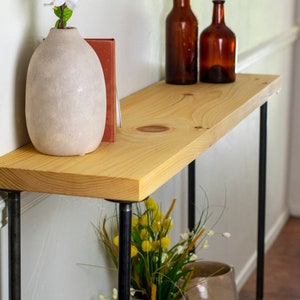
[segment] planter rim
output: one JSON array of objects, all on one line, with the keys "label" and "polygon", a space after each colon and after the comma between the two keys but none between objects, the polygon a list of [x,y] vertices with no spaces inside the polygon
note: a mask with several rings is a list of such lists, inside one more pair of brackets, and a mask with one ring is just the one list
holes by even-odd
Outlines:
[{"label": "planter rim", "polygon": [[188,264],[186,267],[189,268],[192,266],[195,266],[195,269],[192,278],[211,277],[211,278],[224,275],[233,270],[233,267],[225,263],[216,261],[196,261]]}]

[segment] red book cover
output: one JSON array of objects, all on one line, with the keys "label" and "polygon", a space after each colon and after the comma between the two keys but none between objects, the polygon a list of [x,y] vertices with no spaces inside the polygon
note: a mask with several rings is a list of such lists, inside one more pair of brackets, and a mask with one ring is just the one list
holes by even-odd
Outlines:
[{"label": "red book cover", "polygon": [[115,39],[98,39],[88,38],[86,40],[96,53],[101,63],[103,70],[105,81],[106,86],[107,104],[106,125],[102,141],[109,142],[115,141],[116,131],[116,82],[115,59]]}]

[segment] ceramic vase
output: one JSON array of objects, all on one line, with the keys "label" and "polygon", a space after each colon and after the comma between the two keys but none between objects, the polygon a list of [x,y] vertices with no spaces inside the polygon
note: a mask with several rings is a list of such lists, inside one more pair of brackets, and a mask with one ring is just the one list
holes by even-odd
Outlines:
[{"label": "ceramic vase", "polygon": [[219,262],[207,261],[200,261],[192,263],[187,266],[194,268],[194,272],[192,278],[189,283],[185,292],[183,299],[194,300],[200,300],[204,299],[209,300],[238,300],[238,295],[236,286],[235,282],[234,271],[233,267],[227,265]]},{"label": "ceramic vase", "polygon": [[106,117],[106,92],[103,71],[99,60],[95,52],[81,36],[76,28],[57,29],[52,27],[47,37],[34,52],[30,61],[28,69],[26,87],[26,101],[25,110],[27,129],[32,143],[36,149],[44,154],[62,156],[84,155],[95,150],[99,145],[103,136]]}]

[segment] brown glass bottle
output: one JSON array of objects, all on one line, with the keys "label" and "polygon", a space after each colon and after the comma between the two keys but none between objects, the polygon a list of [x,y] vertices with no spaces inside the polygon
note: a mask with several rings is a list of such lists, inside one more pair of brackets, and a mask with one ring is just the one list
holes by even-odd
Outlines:
[{"label": "brown glass bottle", "polygon": [[197,38],[198,40],[198,24],[197,19],[193,13],[190,6],[190,0],[173,0],[173,7],[166,20],[166,63],[165,68],[166,82],[172,84],[192,84],[197,82],[197,67],[198,45]]},{"label": "brown glass bottle", "polygon": [[234,82],[236,77],[235,72],[236,46],[236,39],[235,34],[225,25],[224,8],[224,4],[225,0],[213,0],[213,16],[211,25],[205,29],[203,31],[200,36],[199,47],[200,45],[200,57],[199,62],[200,76],[200,81],[204,82],[219,83],[223,83]]}]

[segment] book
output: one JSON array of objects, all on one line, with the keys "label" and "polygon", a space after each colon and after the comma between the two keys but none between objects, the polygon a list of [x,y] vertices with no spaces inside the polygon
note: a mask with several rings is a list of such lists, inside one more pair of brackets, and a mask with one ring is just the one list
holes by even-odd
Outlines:
[{"label": "book", "polygon": [[115,39],[102,39],[88,38],[84,40],[86,40],[96,53],[101,63],[104,75],[105,82],[106,86],[107,108],[106,117],[106,124],[102,141],[109,142],[114,142],[116,137],[116,126],[117,128],[116,119],[116,85],[115,52]]}]

